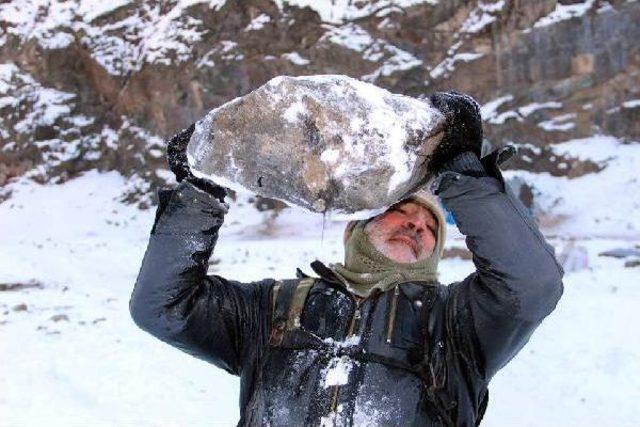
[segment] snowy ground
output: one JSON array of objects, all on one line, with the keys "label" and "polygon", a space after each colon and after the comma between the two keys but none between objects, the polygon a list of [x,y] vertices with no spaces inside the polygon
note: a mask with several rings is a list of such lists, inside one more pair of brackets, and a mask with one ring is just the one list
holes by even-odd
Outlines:
[{"label": "snowy ground", "polygon": [[[0,291],[0,426],[235,425],[238,417],[238,381],[227,374],[167,346],[138,330],[129,317],[128,301],[145,247],[153,215],[114,201],[126,183],[119,174],[91,172],[62,186],[15,185],[13,198],[0,205],[0,284],[40,284],[36,287]],[[626,174],[638,165],[638,155],[623,147],[624,159],[616,159],[600,174],[599,181],[589,177],[568,182],[541,176],[541,189],[552,187],[563,201],[552,202],[564,214],[575,218],[546,231],[558,252],[572,256],[576,270],[565,274],[565,294],[558,307],[534,335],[527,348],[493,380],[489,407],[484,426],[635,426],[640,415],[640,343],[637,338],[640,267],[624,267],[631,260],[598,256],[604,250],[640,246],[640,220],[636,176]],[[296,266],[307,270],[312,259],[338,260],[342,257],[341,234],[344,224],[327,221],[323,237],[321,217],[289,210],[268,229],[263,226],[265,216],[244,206],[233,206],[213,257],[219,261],[212,268],[216,273],[243,280],[292,276]],[[460,279],[473,270],[471,262],[447,258],[440,266],[444,283]],[[585,203],[589,188],[601,203],[624,207],[605,218],[593,218],[602,211],[572,206],[573,194]],[[459,234],[452,228],[450,245],[462,246]],[[617,193],[610,193],[604,184],[596,189],[597,183],[615,183]]]}]

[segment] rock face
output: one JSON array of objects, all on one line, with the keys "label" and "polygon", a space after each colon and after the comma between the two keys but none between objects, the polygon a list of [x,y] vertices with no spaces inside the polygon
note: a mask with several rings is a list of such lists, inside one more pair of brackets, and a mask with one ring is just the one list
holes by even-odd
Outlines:
[{"label": "rock face", "polygon": [[278,75],[344,74],[414,98],[422,98],[438,90],[454,89],[471,94],[482,103],[486,137],[494,144],[512,142],[521,145],[523,156],[517,168],[572,177],[597,170],[594,165],[553,154],[553,144],[602,132],[635,142],[640,135],[640,2],[621,0],[450,0],[322,2],[269,0],[169,0],[94,2],[83,0],[8,0],[0,3],[0,187],[13,177],[25,175],[37,180],[60,182],[88,169],[117,170],[129,177],[132,185],[125,196],[148,204],[153,189],[168,179],[163,140],[226,102],[246,94]]},{"label": "rock face", "polygon": [[353,213],[384,208],[413,192],[429,177],[428,167],[430,156],[443,135],[444,116],[427,101],[421,101],[402,95],[394,95],[388,91],[346,76],[334,75],[303,77],[276,77],[254,91],[213,110],[197,123],[187,149],[190,166],[193,172],[233,189],[248,189],[262,196],[279,199],[319,212]]}]

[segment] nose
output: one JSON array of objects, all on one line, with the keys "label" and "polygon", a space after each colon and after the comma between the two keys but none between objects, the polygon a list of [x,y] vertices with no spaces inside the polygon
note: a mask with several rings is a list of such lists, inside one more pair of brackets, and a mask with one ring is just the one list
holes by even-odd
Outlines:
[{"label": "nose", "polygon": [[422,218],[418,213],[414,213],[407,216],[405,222],[405,226],[409,229],[414,231],[419,234],[423,232],[426,228],[426,224]]}]

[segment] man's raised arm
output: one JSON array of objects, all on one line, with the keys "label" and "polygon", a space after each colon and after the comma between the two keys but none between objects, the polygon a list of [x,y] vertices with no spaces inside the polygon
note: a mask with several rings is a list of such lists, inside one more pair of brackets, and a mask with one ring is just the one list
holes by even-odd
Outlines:
[{"label": "man's raised arm", "polygon": [[212,363],[236,375],[240,372],[246,357],[260,341],[266,327],[271,280],[248,284],[230,281],[217,276],[207,276],[207,266],[218,236],[227,208],[222,202],[224,191],[210,183],[206,185],[177,175],[181,181],[175,190],[161,191],[159,205],[148,245],[130,302],[130,312],[137,325],[158,338],[194,356]]},{"label": "man's raised arm", "polygon": [[[506,189],[498,167],[498,152],[480,162],[475,153],[467,152],[453,159],[434,187],[446,207],[453,215],[459,229],[466,237],[467,246],[472,253],[476,271],[461,283],[451,286],[449,315],[455,335],[462,344],[462,351],[474,353],[480,364],[481,374],[487,381],[525,345],[533,331],[555,307],[563,291],[562,279],[563,273],[555,258],[553,248],[547,243],[521,202]],[[474,351],[474,341],[480,350]]]}]

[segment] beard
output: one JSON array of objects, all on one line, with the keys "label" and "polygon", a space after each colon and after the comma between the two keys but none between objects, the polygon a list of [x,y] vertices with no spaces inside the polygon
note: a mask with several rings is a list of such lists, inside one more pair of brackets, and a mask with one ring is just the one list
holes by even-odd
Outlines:
[{"label": "beard", "polygon": [[388,258],[398,262],[414,262],[424,257],[424,250],[421,239],[415,231],[401,227],[390,229],[383,228],[372,223],[367,225],[369,238],[374,247]]},{"label": "beard", "polygon": [[387,240],[388,243],[393,242],[397,242],[405,245],[409,247],[413,253],[416,258],[418,258],[422,252],[422,245],[417,233],[405,230],[400,230],[390,236]]}]

